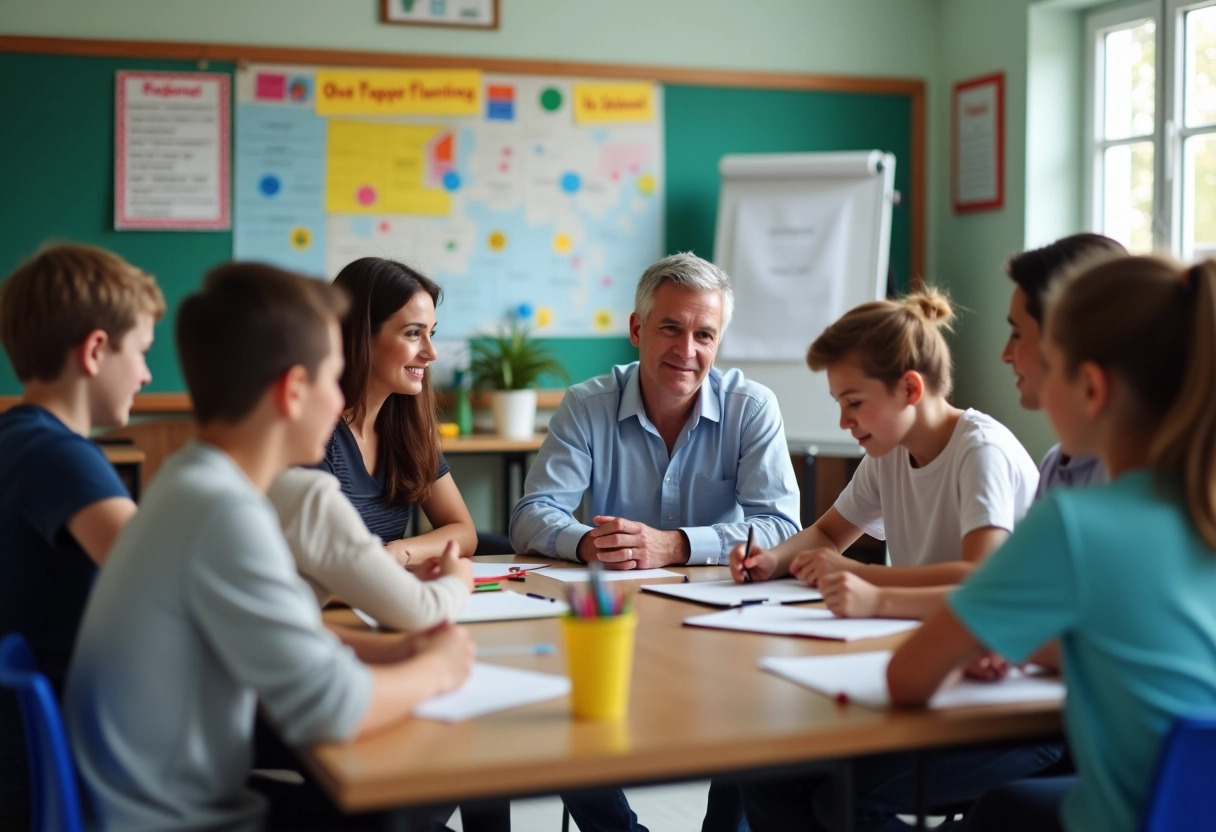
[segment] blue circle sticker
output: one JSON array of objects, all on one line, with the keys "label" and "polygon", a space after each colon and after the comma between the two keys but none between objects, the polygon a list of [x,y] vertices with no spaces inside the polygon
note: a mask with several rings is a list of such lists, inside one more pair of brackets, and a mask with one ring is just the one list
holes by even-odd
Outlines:
[{"label": "blue circle sticker", "polygon": [[274,196],[281,190],[281,183],[278,177],[274,175],[266,175],[259,180],[258,187],[261,193],[266,196]]},{"label": "blue circle sticker", "polygon": [[443,187],[449,191],[455,191],[459,189],[461,185],[461,176],[455,171],[448,171],[443,175],[442,180]]},{"label": "blue circle sticker", "polygon": [[563,174],[560,180],[560,185],[563,191],[573,194],[578,191],[581,185],[581,180],[578,174],[573,172],[568,172]]}]

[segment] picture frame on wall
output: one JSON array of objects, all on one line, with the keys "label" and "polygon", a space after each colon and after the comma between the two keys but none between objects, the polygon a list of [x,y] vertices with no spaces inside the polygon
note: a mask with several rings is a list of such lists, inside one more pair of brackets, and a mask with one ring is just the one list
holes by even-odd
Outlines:
[{"label": "picture frame on wall", "polygon": [[951,145],[952,167],[952,199],[955,213],[1000,209],[1004,202],[1004,72],[956,82],[953,86]]},{"label": "picture frame on wall", "polygon": [[389,24],[454,27],[459,28],[494,30],[499,28],[499,0],[381,0],[380,22]]}]

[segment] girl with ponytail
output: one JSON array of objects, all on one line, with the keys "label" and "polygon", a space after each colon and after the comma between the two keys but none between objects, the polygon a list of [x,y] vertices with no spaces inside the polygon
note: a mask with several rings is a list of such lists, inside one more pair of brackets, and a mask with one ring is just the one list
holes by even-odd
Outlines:
[{"label": "girl with ponytail", "polygon": [[1039,649],[1058,638],[1069,689],[1064,723],[1080,775],[1013,783],[986,796],[968,817],[968,829],[1131,830],[1138,828],[1162,739],[1179,716],[1216,707],[1216,396],[1216,262],[1210,260],[1186,270],[1157,257],[1129,257],[1096,265],[1064,282],[1049,299],[1043,345],[1043,379],[1040,396],[1065,453],[1099,456],[1112,482],[1084,489],[1055,489],[1036,505],[1006,544],[895,654],[887,673],[893,702],[923,704],[961,666],[989,650],[1019,662],[1034,653],[1040,664],[1052,651]]},{"label": "girl with ponytail", "polygon": [[[770,550],[737,546],[730,559],[734,578],[761,580],[790,574],[822,590],[827,607],[840,616],[922,618],[935,612],[945,594],[1003,542],[1032,502],[1039,475],[1032,459],[1008,429],[982,412],[954,407],[948,399],[952,387],[950,354],[942,330],[949,327],[953,313],[946,296],[932,288],[897,300],[875,301],[858,306],[829,327],[811,345],[807,360],[812,371],[826,371],[831,393],[841,407],[840,427],[850,432],[867,454],[835,504],[814,525]],[[864,532],[887,541],[892,566],[862,564],[842,554]]]}]

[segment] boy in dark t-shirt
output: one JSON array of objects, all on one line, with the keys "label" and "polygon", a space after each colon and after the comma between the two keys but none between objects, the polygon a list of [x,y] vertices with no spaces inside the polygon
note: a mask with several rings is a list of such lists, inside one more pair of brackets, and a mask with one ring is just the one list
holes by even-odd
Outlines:
[{"label": "boy in dark t-shirt", "polygon": [[[87,438],[93,428],[125,425],[135,393],[151,379],[144,357],[152,342],[154,322],[164,314],[165,301],[153,278],[109,251],[82,245],[58,245],[39,252],[0,283],[0,342],[23,387],[21,403],[0,415],[0,634],[19,632],[31,646],[38,666],[60,694],[88,593],[117,533],[136,510],[133,501],[99,447]],[[0,694],[0,827],[23,823],[29,810],[27,767],[15,699],[6,692]]]}]

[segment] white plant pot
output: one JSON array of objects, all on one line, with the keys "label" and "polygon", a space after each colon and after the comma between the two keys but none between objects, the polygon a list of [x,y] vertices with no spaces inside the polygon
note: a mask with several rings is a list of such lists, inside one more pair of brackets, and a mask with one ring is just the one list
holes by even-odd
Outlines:
[{"label": "white plant pot", "polygon": [[503,438],[514,439],[529,439],[534,435],[537,409],[537,391],[533,389],[497,391],[491,392],[496,433]]}]

